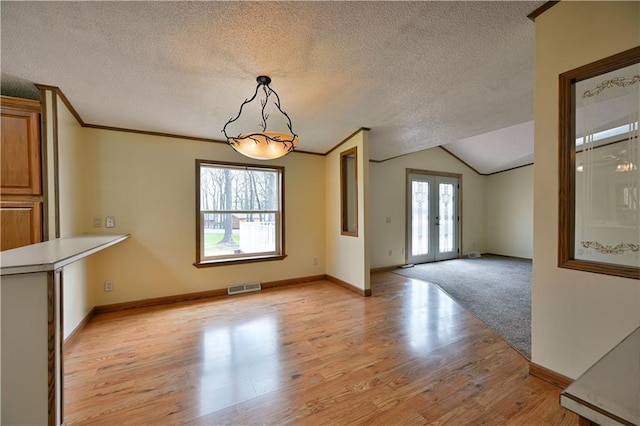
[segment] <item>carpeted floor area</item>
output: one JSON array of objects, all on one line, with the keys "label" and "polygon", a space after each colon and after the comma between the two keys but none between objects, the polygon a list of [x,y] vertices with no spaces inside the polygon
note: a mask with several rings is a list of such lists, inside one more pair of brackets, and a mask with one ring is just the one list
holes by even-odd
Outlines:
[{"label": "carpeted floor area", "polygon": [[412,268],[398,269],[391,272],[407,277],[430,282],[439,286],[461,305],[473,313],[504,338],[530,360],[531,354],[531,296],[532,260],[490,255],[484,255],[474,259],[458,259],[417,265]]}]

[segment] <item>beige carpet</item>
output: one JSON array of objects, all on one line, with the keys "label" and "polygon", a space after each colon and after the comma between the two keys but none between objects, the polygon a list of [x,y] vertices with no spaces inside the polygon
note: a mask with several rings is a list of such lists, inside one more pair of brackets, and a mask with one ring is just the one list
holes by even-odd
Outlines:
[{"label": "beige carpet", "polygon": [[417,265],[412,268],[397,269],[392,272],[404,276],[430,282],[439,286],[462,306],[472,312],[529,359],[531,355],[531,260],[491,255],[485,255],[475,259],[458,259]]}]

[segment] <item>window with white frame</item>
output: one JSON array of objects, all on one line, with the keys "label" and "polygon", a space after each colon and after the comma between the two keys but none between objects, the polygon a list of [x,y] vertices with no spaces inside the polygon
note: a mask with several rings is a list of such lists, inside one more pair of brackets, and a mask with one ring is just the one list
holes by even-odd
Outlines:
[{"label": "window with white frame", "polygon": [[283,226],[283,192],[284,168],[280,167],[216,162],[204,160],[196,160],[197,209],[196,266],[212,266],[232,262],[246,262],[284,259]]}]

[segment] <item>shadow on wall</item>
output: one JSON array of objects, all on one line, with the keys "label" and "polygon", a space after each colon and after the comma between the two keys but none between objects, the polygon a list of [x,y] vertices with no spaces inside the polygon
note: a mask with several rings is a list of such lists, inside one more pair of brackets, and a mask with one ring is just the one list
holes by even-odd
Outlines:
[{"label": "shadow on wall", "polygon": [[34,84],[33,82],[8,74],[2,72],[0,79],[0,93],[5,96],[41,101],[40,91]]}]

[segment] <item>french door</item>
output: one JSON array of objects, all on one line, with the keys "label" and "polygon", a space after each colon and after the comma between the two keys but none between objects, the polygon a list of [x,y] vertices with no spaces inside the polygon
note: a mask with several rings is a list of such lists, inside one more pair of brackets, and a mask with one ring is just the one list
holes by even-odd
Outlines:
[{"label": "french door", "polygon": [[410,171],[407,180],[407,263],[412,264],[450,259],[458,257],[458,230],[459,224],[458,203],[459,181],[457,177],[433,175]]}]

